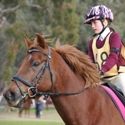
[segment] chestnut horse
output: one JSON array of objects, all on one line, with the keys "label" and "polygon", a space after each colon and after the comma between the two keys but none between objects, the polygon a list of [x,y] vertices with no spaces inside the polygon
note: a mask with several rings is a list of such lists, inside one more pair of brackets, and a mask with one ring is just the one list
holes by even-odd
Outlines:
[{"label": "chestnut horse", "polygon": [[57,111],[66,125],[125,125],[125,123],[119,112],[115,106],[111,99],[102,87],[101,88],[99,75],[94,64],[90,60],[88,56],[74,47],[69,45],[64,45],[59,47],[53,48],[49,47],[44,37],[38,34],[34,40],[26,39],[25,38],[25,42],[27,47],[27,53],[17,73],[13,78],[12,82],[8,88],[4,95],[8,102],[10,106],[18,107],[18,104],[24,99],[31,97],[36,97],[41,95],[50,96],[54,104]]},{"label": "chestnut horse", "polygon": [[30,115],[30,111],[32,103],[32,99],[28,98],[30,99],[28,99],[20,105],[19,112],[18,111],[19,115],[18,113],[19,117],[22,117],[24,111],[24,115],[29,117]]}]

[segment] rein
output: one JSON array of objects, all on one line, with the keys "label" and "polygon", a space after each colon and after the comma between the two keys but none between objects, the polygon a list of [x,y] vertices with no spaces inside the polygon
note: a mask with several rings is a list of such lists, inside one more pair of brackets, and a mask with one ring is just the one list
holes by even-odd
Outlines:
[{"label": "rein", "polygon": [[[48,54],[42,53],[43,54],[47,56],[47,60],[41,68],[35,77],[32,81],[33,82],[30,82],[18,76],[17,75],[12,78],[12,81],[15,81],[16,84],[19,89],[21,94],[23,98],[25,98],[27,94],[30,98],[33,98],[37,96],[42,96],[42,95],[46,97],[51,96],[68,96],[80,94],[87,88],[83,88],[83,89],[76,92],[51,92],[52,89],[54,84],[53,79],[53,75],[51,71],[50,63],[51,55],[51,51],[49,47],[49,49]],[[36,85],[39,84],[39,81],[42,77],[43,76],[46,69],[47,67],[49,70],[51,82],[52,83],[51,86],[49,90],[45,92],[41,92],[37,91],[37,89]],[[19,85],[18,82],[20,82],[27,86],[28,88],[29,86],[28,91],[28,92],[24,94]],[[36,49],[30,49],[29,48],[28,53],[35,52],[41,52],[40,50]],[[29,93],[32,92],[32,94]]]},{"label": "rein", "polygon": [[13,80],[17,82],[18,81],[19,81],[25,85],[31,88],[28,89],[29,92],[31,89],[32,93],[35,89],[35,94],[34,95],[30,95],[29,93],[29,97],[32,97],[30,98],[37,96],[35,95],[39,96],[43,96],[41,95],[46,96],[68,96],[80,94],[87,88],[84,88],[81,90],[77,92],[48,92],[50,91],[46,92],[38,92],[36,88],[37,87],[32,86],[28,81],[26,81],[19,77],[15,76],[14,75]]}]

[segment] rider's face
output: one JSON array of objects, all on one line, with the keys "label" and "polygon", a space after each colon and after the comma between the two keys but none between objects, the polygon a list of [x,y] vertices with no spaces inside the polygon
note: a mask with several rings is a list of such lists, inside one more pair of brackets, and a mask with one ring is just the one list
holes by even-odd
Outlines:
[{"label": "rider's face", "polygon": [[103,28],[103,26],[100,20],[92,20],[91,22],[91,26],[95,34],[97,34],[101,32]]}]

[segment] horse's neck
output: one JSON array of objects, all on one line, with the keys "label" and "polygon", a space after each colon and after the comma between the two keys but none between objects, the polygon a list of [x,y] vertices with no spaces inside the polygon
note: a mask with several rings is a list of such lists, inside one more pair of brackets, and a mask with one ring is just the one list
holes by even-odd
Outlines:
[{"label": "horse's neck", "polygon": [[[56,70],[55,72],[57,72],[56,76],[56,80],[54,84],[54,92],[65,93],[72,93],[82,91],[84,88],[84,80],[78,75],[73,72],[70,68],[64,61],[65,60],[60,59],[56,59],[58,60],[54,63],[58,63],[54,65],[56,65],[55,71]],[[75,118],[77,108],[76,105],[80,109],[83,105],[84,104],[80,103],[82,98],[84,94],[82,93],[79,94],[67,96],[64,96],[52,97],[53,102],[58,112],[64,121],[69,122],[71,122],[72,117],[74,117]],[[66,120],[71,119],[68,121]],[[75,102],[77,101],[78,103]],[[80,113],[80,110],[79,111]],[[70,118],[67,118],[68,117]]]},{"label": "horse's neck", "polygon": [[[83,91],[82,93],[74,95],[66,96],[61,96],[53,98],[52,99],[55,106],[58,112],[62,118],[65,122],[70,124],[70,125],[73,125],[69,123],[71,123],[71,122],[76,116],[78,112],[79,114],[80,110],[80,109],[83,105],[83,103],[81,103],[81,100],[85,101],[84,100],[83,94],[84,96],[83,92],[84,93]],[[56,85],[57,85],[55,89],[55,91],[59,92],[68,93],[78,92],[83,90],[84,88],[84,81],[81,77],[74,74],[71,70],[67,68],[68,69],[65,69],[66,67],[61,66],[61,68],[59,72],[58,73],[58,80],[56,81]]]},{"label": "horse's neck", "polygon": [[[81,119],[84,118],[87,120],[86,115],[85,113],[89,110],[88,109],[91,99],[90,99],[88,100],[89,93],[87,89],[82,92],[82,93],[74,95],[69,96],[65,96],[53,97],[52,98],[54,104],[56,109],[57,109],[57,111],[60,115],[65,123],[67,123],[67,125],[73,125],[72,121],[73,123],[73,121],[77,123],[79,122],[78,120],[74,121],[74,118],[75,120],[77,115],[79,118],[79,120],[81,116]],[[91,98],[91,96],[89,97]]]},{"label": "horse's neck", "polygon": [[[93,95],[95,94],[93,90],[92,89],[92,94],[91,94],[89,89],[84,90],[81,94],[76,95],[66,96],[52,97],[53,102],[57,111],[63,120],[66,124],[67,125],[73,125],[75,124],[84,125],[83,120],[83,118],[85,123],[86,123],[90,120],[87,118],[89,118],[88,114],[90,109],[89,110],[90,105],[94,99],[95,96]],[[92,108],[91,112],[93,110]]]},{"label": "horse's neck", "polygon": [[[67,68],[66,70],[62,68],[62,69],[59,70],[61,71],[58,71],[57,79],[54,88],[55,86],[54,91],[54,92],[65,93],[76,93],[82,91],[84,88],[84,81],[81,77],[74,74],[72,70],[71,72],[71,70]],[[68,70],[70,71],[65,71]]]},{"label": "horse's neck", "polygon": [[[73,89],[78,89],[75,87],[79,87],[79,89],[84,86],[84,81],[82,77],[77,74],[75,74],[72,70],[66,63],[62,58],[63,57],[58,56],[58,59],[53,63],[58,63],[54,65],[56,65],[56,73],[57,71],[56,78],[56,83],[58,86],[64,86],[63,87],[64,89],[68,89],[72,90]],[[56,89],[60,88],[60,87],[59,87]],[[62,87],[61,88],[62,89]]]}]

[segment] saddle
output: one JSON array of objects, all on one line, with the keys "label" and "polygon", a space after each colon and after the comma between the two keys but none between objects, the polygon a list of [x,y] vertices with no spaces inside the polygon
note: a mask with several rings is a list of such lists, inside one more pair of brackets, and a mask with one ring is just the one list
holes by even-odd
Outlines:
[{"label": "saddle", "polygon": [[112,84],[108,83],[106,83],[102,84],[102,85],[106,86],[112,90],[120,100],[123,104],[125,107],[125,97],[121,91],[117,88],[115,88],[117,87]]},{"label": "saddle", "polygon": [[107,93],[111,98],[114,103],[116,107],[119,111],[124,121],[125,121],[125,96],[123,96],[122,92],[117,89],[114,85],[106,83],[105,82],[102,86],[102,87]]}]

